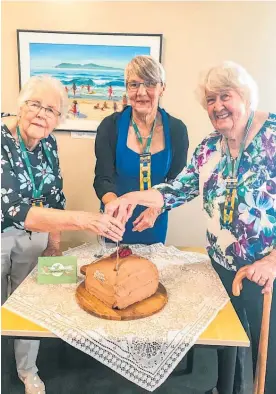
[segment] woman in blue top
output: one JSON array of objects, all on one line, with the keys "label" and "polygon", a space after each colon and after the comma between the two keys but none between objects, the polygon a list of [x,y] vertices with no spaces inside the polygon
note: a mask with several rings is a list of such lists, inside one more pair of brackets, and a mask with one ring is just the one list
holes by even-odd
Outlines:
[{"label": "woman in blue top", "polygon": [[[149,56],[136,56],[127,66],[125,72],[126,87],[130,105],[121,112],[117,112],[105,118],[98,128],[95,146],[95,151],[97,160],[96,165],[94,187],[98,197],[102,203],[102,207],[119,196],[131,191],[146,190],[157,184],[173,179],[183,168],[186,164],[188,145],[187,129],[181,120],[174,118],[158,106],[159,100],[165,90],[165,73],[161,64]],[[144,244],[165,243],[168,221],[168,212],[161,213],[159,209],[152,208],[146,209],[141,206],[137,206],[131,219],[127,222],[124,237],[122,242],[128,244],[140,243]]]}]

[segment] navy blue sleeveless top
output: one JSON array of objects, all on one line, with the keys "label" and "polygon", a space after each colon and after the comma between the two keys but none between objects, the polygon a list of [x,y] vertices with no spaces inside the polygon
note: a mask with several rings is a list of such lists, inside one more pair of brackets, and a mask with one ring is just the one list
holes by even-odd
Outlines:
[{"label": "navy blue sleeveless top", "polygon": [[[116,150],[116,176],[115,180],[117,191],[117,195],[120,196],[128,192],[140,190],[140,155],[127,147],[128,131],[132,112],[132,108],[128,107],[122,114],[117,122],[118,136]],[[133,231],[133,222],[146,208],[141,206],[137,206],[134,211],[133,215],[126,224],[126,230],[122,242],[126,244],[133,244],[137,243],[146,244],[151,244],[160,242],[164,243],[166,237],[168,222],[168,212],[166,211],[158,217],[153,228],[148,229],[141,232]],[[152,186],[164,182],[169,171],[172,159],[172,154],[170,132],[169,127],[168,116],[162,108],[157,108],[162,117],[163,128],[165,143],[165,148],[160,152],[151,155],[151,178]]]}]

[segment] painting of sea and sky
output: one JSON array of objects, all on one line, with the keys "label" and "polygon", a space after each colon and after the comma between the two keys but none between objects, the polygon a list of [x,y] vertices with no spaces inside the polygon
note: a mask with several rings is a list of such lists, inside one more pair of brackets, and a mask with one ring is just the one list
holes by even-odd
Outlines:
[{"label": "painting of sea and sky", "polygon": [[94,120],[95,118],[103,118],[112,112],[121,110],[124,105],[123,100],[126,90],[124,80],[124,68],[129,61],[134,57],[138,55],[150,55],[150,47],[130,47],[118,46],[61,44],[35,43],[30,44],[31,67],[30,74],[33,76],[44,74],[48,74],[60,80],[64,86],[69,98],[70,103],[68,117],[75,118],[84,118],[88,120]]},{"label": "painting of sea and sky", "polygon": [[[66,126],[61,129],[68,129],[94,131],[102,119],[116,111],[121,111],[127,104],[126,89],[124,79],[124,69],[128,62],[137,55],[152,55],[152,47],[150,42],[147,46],[146,38],[133,45],[129,44],[129,36],[127,45],[119,40],[113,41],[109,44],[105,36],[102,43],[94,43],[87,43],[87,40],[76,40],[77,37],[84,38],[78,34],[73,41],[70,34],[55,34],[50,35],[59,38],[52,42],[44,38],[46,33],[40,32],[37,38],[35,32],[29,32],[28,39],[20,39],[20,33],[24,35],[24,31],[19,31],[19,40],[21,83],[30,76],[50,75],[60,80],[69,98],[69,108],[66,122]],[[71,37],[66,40],[60,40],[61,36]]]}]

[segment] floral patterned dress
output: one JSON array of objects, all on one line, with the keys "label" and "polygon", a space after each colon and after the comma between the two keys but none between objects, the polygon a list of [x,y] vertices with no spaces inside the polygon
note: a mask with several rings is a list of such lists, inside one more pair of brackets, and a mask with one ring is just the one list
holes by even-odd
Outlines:
[{"label": "floral patterned dress", "polygon": [[230,228],[224,224],[223,214],[226,192],[226,179],[228,175],[226,152],[222,148],[222,136],[216,131],[210,134],[196,149],[190,164],[180,173],[176,179],[168,184],[161,184],[153,187],[162,193],[166,209],[170,209],[183,204],[198,196],[202,198],[203,209],[207,224],[207,250],[210,257],[216,262],[229,270],[238,270],[241,266],[255,262],[271,252],[276,246],[276,115],[270,113],[260,130],[245,150],[242,155],[238,172],[238,181],[237,194],[232,225]]},{"label": "floral patterned dress", "polygon": [[[13,228],[24,230],[24,222],[28,212],[31,207],[30,200],[32,197],[32,184],[22,157],[22,153],[19,143],[15,140],[6,126],[2,124],[1,129],[1,176],[2,180],[1,189],[1,222],[2,220],[1,232],[5,232]],[[45,140],[54,168],[51,168],[42,147],[41,141],[33,151],[28,151],[29,158],[36,185],[38,187],[44,175],[48,174],[44,184],[42,194],[46,199],[44,207],[49,208],[64,209],[65,205],[65,197],[62,190],[63,182],[59,166],[59,162],[55,137],[52,134]]]}]

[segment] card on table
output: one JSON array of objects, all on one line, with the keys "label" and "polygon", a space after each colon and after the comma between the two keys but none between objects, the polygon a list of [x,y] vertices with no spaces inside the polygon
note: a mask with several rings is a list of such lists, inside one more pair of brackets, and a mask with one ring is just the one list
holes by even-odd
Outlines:
[{"label": "card on table", "polygon": [[38,271],[37,282],[40,284],[54,284],[77,283],[77,257],[71,256],[54,256],[52,257],[38,257]]}]

